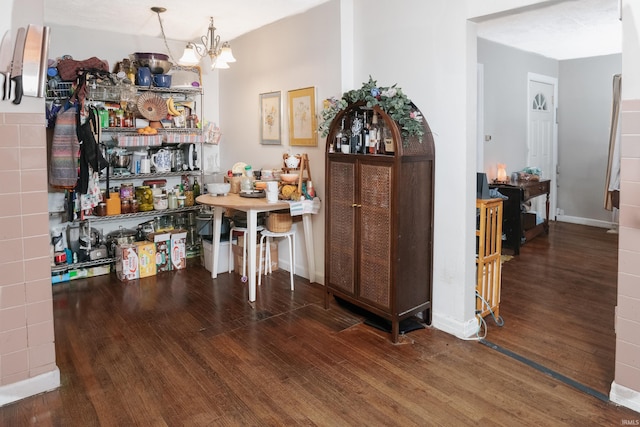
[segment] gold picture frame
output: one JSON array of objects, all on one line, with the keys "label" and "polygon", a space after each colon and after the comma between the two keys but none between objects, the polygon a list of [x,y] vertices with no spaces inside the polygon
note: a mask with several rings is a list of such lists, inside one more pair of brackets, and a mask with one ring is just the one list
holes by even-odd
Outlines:
[{"label": "gold picture frame", "polygon": [[259,94],[260,104],[260,143],[264,145],[281,145],[282,135],[281,129],[282,119],[282,108],[281,91],[265,93]]},{"label": "gold picture frame", "polygon": [[288,91],[289,122],[289,142],[291,146],[317,146],[316,112],[315,97],[315,87],[310,87]]}]

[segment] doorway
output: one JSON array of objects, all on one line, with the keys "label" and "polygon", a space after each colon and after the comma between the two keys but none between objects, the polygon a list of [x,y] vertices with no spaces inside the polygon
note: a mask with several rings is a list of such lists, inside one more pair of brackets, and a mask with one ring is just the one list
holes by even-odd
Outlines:
[{"label": "doorway", "polygon": [[[558,97],[558,78],[528,72],[527,145],[527,165],[540,167],[541,171],[541,178],[551,180],[550,186],[551,190],[550,195],[550,219],[555,220],[557,200],[557,122],[556,118]],[[531,208],[541,216],[545,210],[545,201],[543,197],[533,198]]]},{"label": "doorway", "polygon": [[[522,153],[522,162],[526,161],[528,165],[536,165],[549,164],[549,160],[552,166],[539,167],[548,171],[548,175],[543,173],[543,177],[552,180],[552,194],[557,193],[558,174],[555,165],[558,161],[557,150],[557,138],[553,134],[552,129],[556,126],[558,79],[548,79],[543,75],[529,75],[525,78],[519,76],[518,90],[525,91],[525,94],[519,93],[521,105],[516,107],[526,115],[526,119],[520,118],[513,119],[515,113],[507,106],[499,118],[506,124],[504,129],[495,130],[495,134],[500,135],[500,131],[512,131],[514,127],[520,123],[526,128],[526,133],[520,128],[515,130],[521,137],[520,141],[526,145],[526,153]],[[539,256],[546,256],[545,260],[551,259],[564,260],[565,264],[560,263],[562,268],[566,267],[567,260],[563,258],[565,254],[557,253],[555,255],[549,254],[549,250],[553,245],[550,238],[548,243],[544,238],[539,241],[534,240],[530,246],[525,245],[526,249],[535,252],[540,251]],[[517,34],[524,35],[529,29],[532,35],[543,38],[541,32],[534,31],[536,24],[526,19],[527,11],[519,10],[513,10],[502,14],[496,19],[504,19],[512,16],[521,23],[526,22],[527,27]],[[547,296],[551,300],[564,306],[565,310],[570,311],[572,306],[571,293],[555,292],[554,287],[544,286],[542,287],[550,292]],[[536,281],[540,284],[548,283],[551,276],[544,276],[552,274],[541,263],[536,267],[534,263],[529,266],[537,270]],[[522,301],[521,311],[517,314],[532,320],[536,319],[530,312],[530,307],[526,303],[531,296],[526,293],[531,290],[526,288],[526,292],[520,295]],[[549,357],[554,358],[553,362],[562,365],[566,360],[567,353],[563,355],[550,343],[544,342],[545,346],[549,351]],[[582,318],[577,314],[574,318],[570,312],[568,319],[580,328],[575,330],[578,335],[589,334],[589,325],[582,325]],[[508,143],[501,148],[500,155],[504,157],[512,153],[515,138],[508,138]],[[542,344],[533,340],[525,343],[521,350],[534,350]],[[607,356],[614,353],[615,341],[607,341],[608,345],[604,348],[599,348],[598,351],[606,350]],[[556,215],[558,202],[554,194],[550,208],[552,220]],[[613,318],[614,312],[615,298],[610,300],[606,308],[607,313]],[[613,357],[602,364],[612,371],[616,359]],[[514,61],[506,66],[510,68],[518,69],[523,66],[521,62]],[[484,91],[485,100],[492,96],[492,88],[488,87]],[[491,67],[490,63],[484,61],[485,75],[489,74]],[[504,82],[496,78],[497,84],[493,88],[505,88]],[[515,259],[520,264],[529,262],[521,255]],[[552,30],[548,25],[544,30],[544,36],[549,36]],[[607,264],[607,268],[617,269],[617,265],[614,260],[611,265]],[[522,272],[521,265],[512,264],[509,266],[515,268]],[[551,25],[554,20],[561,17],[550,18],[547,23]],[[515,92],[509,86],[510,96],[516,96]],[[562,223],[557,223],[565,232],[567,227]],[[577,370],[578,377],[574,377],[575,380],[580,381],[581,372]],[[524,96],[527,100],[527,110],[524,110]],[[497,152],[496,148],[489,148],[488,153]],[[558,2],[566,6],[575,2]],[[492,110],[488,107],[484,109],[487,114]],[[542,105],[547,105],[547,111],[543,111]],[[518,280],[518,272],[512,280]],[[509,284],[503,282],[503,289]],[[486,339],[491,340],[491,332]],[[509,322],[509,318],[505,318],[505,323]],[[551,105],[549,105],[549,97],[551,97]],[[547,117],[537,117],[543,114]],[[537,11],[545,8],[541,6]],[[503,45],[510,45],[506,41]],[[602,229],[602,234],[607,230]],[[606,283],[611,285],[611,280]],[[544,332],[539,336],[544,337]],[[613,19],[617,20],[617,14]],[[489,129],[493,133],[495,129]],[[541,72],[547,73],[546,69]],[[478,62],[482,62],[481,57]],[[499,64],[504,68],[504,64]],[[554,38],[558,40],[559,36]]]}]

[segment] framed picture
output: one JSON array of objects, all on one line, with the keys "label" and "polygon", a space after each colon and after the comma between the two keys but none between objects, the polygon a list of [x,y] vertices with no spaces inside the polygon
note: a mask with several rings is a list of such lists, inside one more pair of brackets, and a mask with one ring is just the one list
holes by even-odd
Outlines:
[{"label": "framed picture", "polygon": [[281,143],[282,104],[281,99],[281,91],[273,92],[260,94],[260,140],[261,144],[272,145],[280,145]]},{"label": "framed picture", "polygon": [[294,146],[317,146],[316,123],[315,100],[315,87],[310,87],[301,89],[293,90],[288,92],[289,114],[289,137],[290,145]]}]

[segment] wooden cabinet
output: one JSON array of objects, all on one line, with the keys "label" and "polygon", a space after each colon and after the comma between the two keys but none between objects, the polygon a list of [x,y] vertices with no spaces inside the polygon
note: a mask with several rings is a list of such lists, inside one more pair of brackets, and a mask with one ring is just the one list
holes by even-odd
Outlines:
[{"label": "wooden cabinet", "polygon": [[347,122],[356,110],[362,118],[363,103],[351,104],[336,116],[329,130],[326,151],[326,211],[325,274],[326,290],[325,307],[327,308],[332,294],[391,322],[392,341],[397,342],[401,320],[422,311],[426,323],[431,323],[433,236],[434,152],[433,138],[426,121],[422,121],[425,132],[421,142],[417,137],[409,137],[402,141],[400,130],[395,122],[381,110],[374,107],[376,112],[393,137],[394,150],[388,154],[345,154],[333,151],[332,146],[344,116]]},{"label": "wooden cabinet", "polygon": [[[506,235],[504,246],[512,249],[515,255],[519,255],[520,246],[525,242],[532,239],[542,233],[548,233],[549,229],[549,210],[550,180],[519,182],[514,185],[510,184],[491,184],[490,187],[495,188],[503,195],[509,197],[504,202],[503,227],[503,231]],[[536,214],[524,212],[522,207],[523,203],[540,196],[546,197],[544,221],[540,224],[536,224]]]}]

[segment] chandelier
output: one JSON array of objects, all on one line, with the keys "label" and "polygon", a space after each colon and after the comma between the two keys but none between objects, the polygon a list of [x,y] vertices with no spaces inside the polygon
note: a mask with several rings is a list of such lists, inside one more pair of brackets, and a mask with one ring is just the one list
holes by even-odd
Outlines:
[{"label": "chandelier", "polygon": [[210,21],[207,33],[207,35],[201,37],[202,45],[189,42],[185,48],[183,53],[179,60],[175,61],[168,46],[160,14],[166,11],[166,8],[160,7],[152,7],[151,10],[157,14],[164,42],[166,47],[173,62],[185,66],[193,66],[199,64],[203,57],[209,56],[211,63],[211,69],[225,69],[229,68],[228,63],[235,62],[236,60],[233,55],[229,42],[220,42],[220,36],[215,34],[216,27],[214,25],[213,17],[210,17]]}]

